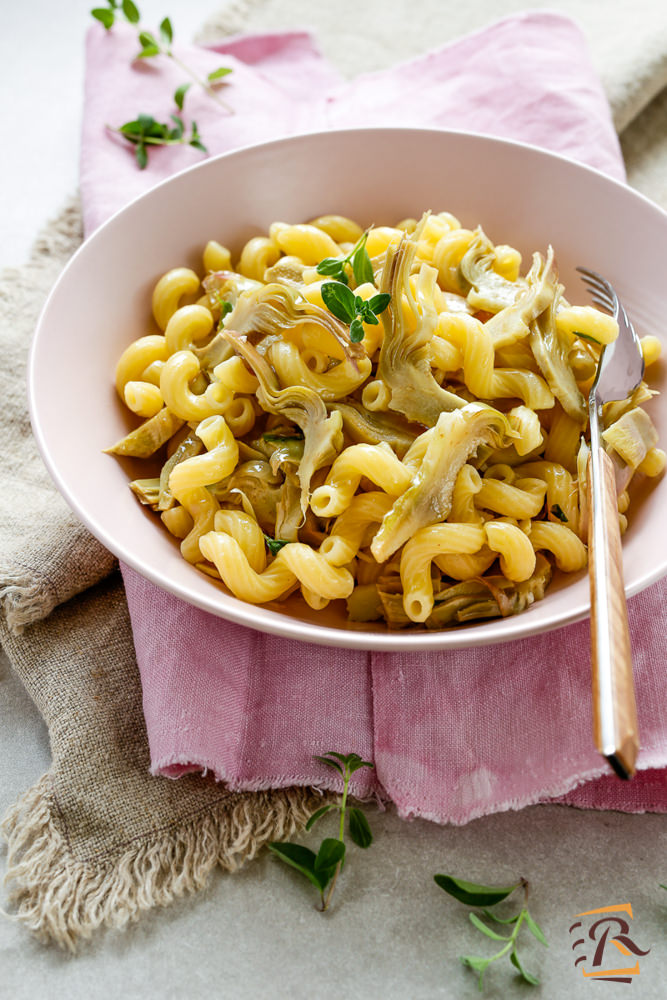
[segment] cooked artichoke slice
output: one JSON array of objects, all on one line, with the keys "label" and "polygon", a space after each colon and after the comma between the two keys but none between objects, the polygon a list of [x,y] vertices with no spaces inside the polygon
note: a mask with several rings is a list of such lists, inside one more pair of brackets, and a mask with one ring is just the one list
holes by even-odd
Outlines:
[{"label": "cooked artichoke slice", "polygon": [[385,517],[371,544],[372,555],[379,562],[383,562],[413,535],[419,528],[445,520],[450,512],[454,487],[459,471],[482,443],[500,446],[514,434],[505,415],[485,404],[474,402],[466,405],[463,409],[441,414],[435,427],[423,436],[429,435],[428,443],[412,485],[397,499]]},{"label": "cooked artichoke slice", "polygon": [[[383,380],[391,391],[390,408],[404,414],[408,419],[430,427],[435,425],[440,413],[462,408],[467,401],[440,386],[432,374],[429,359],[429,344],[437,323],[437,313],[433,300],[434,285],[437,273],[433,267],[423,265],[418,278],[416,296],[412,291],[409,280],[420,228],[410,237],[403,237],[398,246],[390,245],[387,250],[380,291],[391,294],[391,306],[382,313],[384,333],[377,369],[377,377]],[[403,306],[404,296],[415,319],[415,329],[410,333],[406,325]]]},{"label": "cooked artichoke slice", "polygon": [[560,331],[556,323],[556,315],[562,286],[558,286],[552,300],[544,311],[529,324],[531,348],[535,359],[551,390],[569,416],[583,427],[587,419],[587,407],[586,402],[578,386],[569,361],[571,342],[568,336]]},{"label": "cooked artichoke slice", "polygon": [[276,374],[267,362],[251,344],[234,331],[226,330],[225,335],[238,353],[249,363],[259,381],[257,396],[261,406],[268,412],[282,416],[298,426],[304,434],[303,456],[299,466],[298,475],[301,488],[301,512],[305,515],[309,499],[311,478],[318,469],[331,463],[343,447],[342,416],[339,411],[334,411],[329,415],[322,399],[313,389],[303,386],[291,386],[281,389]]}]

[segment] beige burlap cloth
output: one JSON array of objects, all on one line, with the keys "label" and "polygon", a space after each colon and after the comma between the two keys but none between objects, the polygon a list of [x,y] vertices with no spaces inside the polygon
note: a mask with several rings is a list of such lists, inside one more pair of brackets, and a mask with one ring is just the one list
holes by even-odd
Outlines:
[{"label": "beige burlap cloth", "polygon": [[[50,771],[15,804],[3,821],[10,903],[16,916],[41,937],[72,949],[101,925],[122,926],[146,909],[203,887],[216,865],[231,871],[253,856],[267,840],[288,837],[311,813],[316,795],[309,789],[236,794],[202,777],[186,777],[176,782],[150,776],[139,681],[124,594],[112,557],[81,527],[52,486],[32,440],[26,406],[25,374],[28,345],[41,306],[62,267],[81,241],[80,211],[74,202],[41,234],[29,263],[0,276],[0,338],[4,365],[0,373],[0,467],[3,471],[0,520],[0,641],[49,728],[53,761]],[[597,0],[583,5],[571,1],[545,4],[580,18],[609,97],[622,141],[630,182],[655,200],[667,206],[667,17],[663,0],[636,0],[629,14],[625,4]],[[527,5],[508,1],[453,6],[425,0],[418,19],[411,15],[412,0],[387,5],[375,0],[362,12],[355,0],[341,0],[332,8],[299,0],[259,0],[231,4],[208,28],[207,37],[232,31],[314,26],[326,52],[345,74],[388,65]]]}]

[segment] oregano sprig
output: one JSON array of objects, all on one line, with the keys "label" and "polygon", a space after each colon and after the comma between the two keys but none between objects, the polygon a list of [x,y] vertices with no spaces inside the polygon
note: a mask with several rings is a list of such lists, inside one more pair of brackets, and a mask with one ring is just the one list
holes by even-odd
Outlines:
[{"label": "oregano sprig", "polygon": [[343,792],[338,802],[328,802],[311,815],[306,825],[306,830],[310,830],[321,818],[330,812],[337,810],[339,817],[337,838],[327,837],[323,839],[317,853],[301,844],[289,842],[273,842],[268,844],[269,849],[284,862],[298,871],[319,890],[322,911],[328,910],[339,873],[344,863],[346,851],[345,836],[346,822],[350,839],[358,846],[365,849],[369,847],[373,838],[367,818],[361,809],[348,805],[349,782],[352,774],[361,768],[374,766],[371,762],[365,761],[356,753],[345,755],[330,750],[323,756],[316,756],[314,759],[337,771],[343,779]]},{"label": "oregano sprig", "polygon": [[365,246],[370,230],[366,230],[348,254],[341,258],[325,258],[317,264],[316,271],[321,275],[331,277],[345,285],[349,285],[348,268],[351,268],[356,284],[360,285],[369,282],[374,283],[374,274],[371,261]]},{"label": "oregano sprig", "polygon": [[391,301],[390,293],[378,293],[367,300],[356,294],[345,284],[339,281],[323,283],[321,287],[322,298],[329,311],[335,316],[350,325],[350,340],[355,343],[361,341],[364,336],[363,322],[376,325],[379,321],[377,316],[385,310]]},{"label": "oregano sprig", "polygon": [[[190,77],[191,81],[202,87],[209,97],[228,113],[233,113],[232,109],[216,92],[215,87],[232,72],[231,68],[222,66],[210,71],[204,79],[175,54],[172,47],[174,35],[173,26],[169,17],[164,17],[160,23],[157,35],[141,26],[141,15],[133,0],[107,0],[107,7],[98,7],[91,10],[91,15],[109,31],[121,13],[129,23],[137,28],[140,49],[135,58],[146,59],[162,56],[169,58],[176,64]],[[178,106],[182,109],[184,96],[191,84],[187,82],[176,90],[180,95]]]},{"label": "oregano sprig", "polygon": [[170,116],[173,124],[157,122],[151,115],[143,114],[138,115],[136,119],[125,123],[118,128],[106,127],[111,131],[119,134],[135,146],[135,157],[140,168],[144,169],[148,162],[148,147],[152,146],[189,145],[204,152],[208,152],[202,141],[195,121],[191,122],[189,136],[185,131],[185,124],[182,118],[175,113]]},{"label": "oregano sprig", "polygon": [[[528,883],[523,877],[515,884],[503,887],[482,885],[444,874],[435,874],[434,881],[447,893],[466,905],[480,908],[481,912],[486,919],[498,925],[513,929],[507,934],[500,933],[474,912],[469,913],[469,918],[474,927],[491,940],[503,943],[499,950],[490,956],[465,955],[460,958],[461,962],[479,974],[478,984],[481,992],[483,988],[483,977],[488,966],[506,956],[524,980],[532,985],[539,985],[539,979],[523,967],[518,953],[520,929],[524,924],[538,941],[548,948],[548,943],[542,930],[529,912],[527,905]],[[508,918],[500,918],[488,908],[511,896],[518,888],[524,891],[524,902],[518,913]]]}]

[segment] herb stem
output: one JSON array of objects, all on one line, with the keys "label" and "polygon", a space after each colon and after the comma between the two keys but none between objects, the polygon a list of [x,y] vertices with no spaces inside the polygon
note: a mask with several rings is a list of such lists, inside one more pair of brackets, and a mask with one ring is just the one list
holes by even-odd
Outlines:
[{"label": "herb stem", "polygon": [[[338,841],[344,842],[344,834],[346,809],[350,776],[349,765],[345,765],[343,791],[341,801],[339,808],[340,816]],[[322,912],[326,911],[332,898],[337,878],[341,868],[340,860],[337,865],[328,890],[326,897],[322,893]]]},{"label": "herb stem", "polygon": [[161,49],[162,53],[172,59],[182,70],[188,74],[193,81],[203,88],[212,99],[230,115],[234,114],[233,109],[218,95],[210,84],[196,73],[169,49]]}]

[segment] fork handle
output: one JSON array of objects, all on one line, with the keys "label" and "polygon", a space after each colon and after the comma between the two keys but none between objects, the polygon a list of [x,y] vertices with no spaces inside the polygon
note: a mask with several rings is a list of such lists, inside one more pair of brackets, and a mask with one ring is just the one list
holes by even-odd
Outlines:
[{"label": "fork handle", "polygon": [[596,747],[620,777],[629,779],[634,773],[639,748],[637,718],[626,602],[623,582],[622,553],[614,469],[611,459],[599,443],[591,452],[588,463],[589,509],[588,531],[590,595],[591,599],[591,648],[593,708],[593,736]]}]

